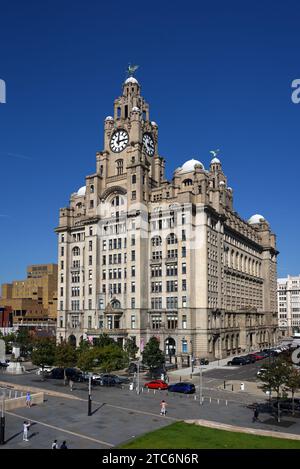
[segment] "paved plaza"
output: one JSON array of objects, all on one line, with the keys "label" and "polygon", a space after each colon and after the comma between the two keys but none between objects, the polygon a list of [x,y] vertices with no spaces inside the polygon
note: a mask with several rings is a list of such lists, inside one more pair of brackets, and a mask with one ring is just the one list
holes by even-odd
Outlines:
[{"label": "paved plaza", "polygon": [[[222,389],[223,376],[220,369],[203,373],[203,406],[199,401],[199,375],[192,376],[197,390],[196,395],[183,395],[162,391],[144,390],[139,394],[134,391],[130,391],[128,385],[122,388],[92,387],[92,415],[88,417],[88,387],[86,383],[75,383],[73,392],[59,380],[43,380],[33,372],[17,376],[0,375],[1,386],[19,386],[23,388],[41,389],[45,391],[45,403],[28,408],[21,408],[6,412],[6,444],[1,448],[27,448],[36,449],[51,448],[52,440],[57,439],[59,443],[66,439],[69,448],[79,448],[86,449],[99,448],[108,449],[125,442],[137,436],[169,424],[177,420],[202,419],[232,425],[296,434],[300,434],[300,417],[283,416],[281,425],[277,424],[272,416],[265,414],[260,415],[261,422],[252,423],[253,411],[246,406],[261,399],[248,392],[234,392]],[[22,440],[22,429],[23,421],[28,419],[32,422],[28,442]],[[248,369],[230,370],[230,377],[238,376],[242,371],[252,377],[256,372],[255,367],[251,364]],[[160,402],[162,398],[168,402],[168,413],[166,417],[160,416]],[[145,383],[141,376],[141,384]]]}]

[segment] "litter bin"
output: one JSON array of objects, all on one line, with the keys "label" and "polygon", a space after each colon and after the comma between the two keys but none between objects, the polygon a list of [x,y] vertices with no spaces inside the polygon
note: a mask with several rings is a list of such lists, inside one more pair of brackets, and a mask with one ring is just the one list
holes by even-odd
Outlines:
[{"label": "litter bin", "polygon": [[129,388],[130,391],[133,391],[134,387],[134,384],[132,383],[130,383]]}]

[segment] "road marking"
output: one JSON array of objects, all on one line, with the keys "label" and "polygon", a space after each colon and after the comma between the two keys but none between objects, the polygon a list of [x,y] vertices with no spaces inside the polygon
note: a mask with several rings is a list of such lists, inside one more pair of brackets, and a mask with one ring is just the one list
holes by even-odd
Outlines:
[{"label": "road marking", "polygon": [[[144,411],[129,408],[115,405],[105,403],[106,406],[112,407],[118,409],[124,410],[141,414],[150,416],[161,417],[157,413]],[[181,420],[173,417],[163,416],[164,419],[175,420],[173,421],[178,421]],[[101,403],[99,402],[93,401],[94,403],[99,404]]]},{"label": "road marking", "polygon": [[[48,424],[45,423],[37,420],[30,419],[30,422],[38,423],[38,424],[63,432],[85,439],[110,447],[114,447],[115,445],[97,439],[68,430],[63,429],[63,428]],[[11,415],[24,420],[29,420],[28,417],[22,416],[18,414],[16,414],[12,412],[6,412],[6,414]]]}]

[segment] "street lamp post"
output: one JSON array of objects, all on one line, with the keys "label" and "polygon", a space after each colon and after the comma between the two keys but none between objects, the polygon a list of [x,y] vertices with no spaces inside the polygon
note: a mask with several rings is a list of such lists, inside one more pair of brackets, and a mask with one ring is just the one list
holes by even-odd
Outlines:
[{"label": "street lamp post", "polygon": [[199,378],[199,402],[201,406],[203,404],[202,399],[203,401],[202,396],[202,372],[201,359],[200,361]]},{"label": "street lamp post", "polygon": [[140,367],[140,363],[138,360],[137,365],[137,387],[136,389],[138,395],[140,391],[140,371],[139,373]]},{"label": "street lamp post", "polygon": [[3,390],[2,393],[2,408],[0,422],[0,445],[4,445],[5,443],[5,418],[4,414],[5,398],[5,390]]},{"label": "street lamp post", "polygon": [[91,416],[92,415],[91,408],[92,403],[91,394],[91,381],[92,377],[90,374],[89,379],[89,385],[88,394],[89,392],[88,397],[88,416]]}]

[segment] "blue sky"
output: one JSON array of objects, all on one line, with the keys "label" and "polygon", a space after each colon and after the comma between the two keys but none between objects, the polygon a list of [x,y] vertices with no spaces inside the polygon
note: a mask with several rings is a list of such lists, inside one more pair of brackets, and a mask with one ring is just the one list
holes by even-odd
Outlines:
[{"label": "blue sky", "polygon": [[300,106],[291,101],[291,81],[300,77],[299,56],[300,3],[296,1],[189,1],[125,1],[104,2],[91,0],[11,1],[1,3],[0,34],[0,76],[7,84],[7,104],[0,104],[0,160],[2,203],[0,209],[0,283],[24,277],[27,264],[55,262],[57,250],[55,228],[58,223],[59,208],[68,204],[69,195],[83,185],[85,175],[95,172],[95,152],[103,148],[103,119],[112,112],[113,101],[120,93],[128,62],[140,64],[137,77],[142,87],[142,94],[150,104],[150,118],[159,124],[159,152],[166,158],[168,178],[176,167],[193,157],[201,160],[207,168],[210,160],[209,150],[219,148],[224,171],[234,191],[235,208],[245,220],[256,212],[266,216],[278,238],[278,275],[300,274],[300,253],[298,242],[300,228],[299,205],[299,134]]}]

